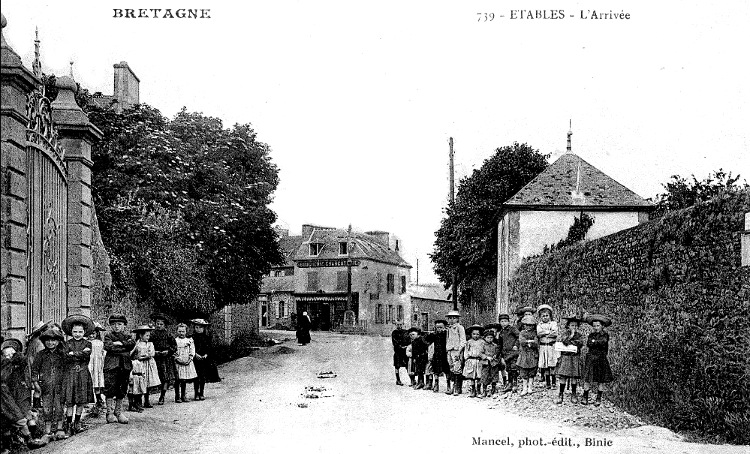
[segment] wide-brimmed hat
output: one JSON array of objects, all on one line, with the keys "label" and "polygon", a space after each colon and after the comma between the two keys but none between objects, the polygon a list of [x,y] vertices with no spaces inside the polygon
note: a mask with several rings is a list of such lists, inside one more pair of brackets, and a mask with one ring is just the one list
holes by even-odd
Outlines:
[{"label": "wide-brimmed hat", "polygon": [[39,339],[43,342],[47,340],[53,339],[62,341],[63,340],[64,340],[63,334],[58,331],[53,329],[48,329],[42,333],[39,337]]},{"label": "wide-brimmed hat", "polygon": [[543,304],[539,306],[536,311],[538,314],[542,312],[540,311],[547,310],[551,313],[549,314],[552,315],[553,313],[553,309],[550,305],[546,304]]},{"label": "wide-brimmed hat", "polygon": [[43,321],[43,320],[36,323],[31,332],[26,338],[30,338],[36,336],[40,334],[48,328],[50,327],[53,322],[53,320]]},{"label": "wide-brimmed hat", "polygon": [[112,324],[116,322],[121,322],[127,325],[127,321],[126,316],[120,313],[114,313],[112,314],[111,314],[108,320],[108,324]]},{"label": "wide-brimmed hat", "polygon": [[106,330],[100,323],[95,321],[94,324],[94,331],[106,331]]},{"label": "wide-brimmed hat", "polygon": [[163,320],[166,325],[168,325],[172,323],[171,318],[166,315],[162,313],[157,312],[152,314],[151,313],[150,319],[155,321],[158,320]]},{"label": "wide-brimmed hat", "polygon": [[582,319],[579,315],[573,314],[575,315],[569,315],[562,317],[563,323],[565,327],[572,321],[574,321],[580,325],[581,324],[583,320]]},{"label": "wide-brimmed hat", "polygon": [[68,335],[72,335],[72,329],[74,325],[78,324],[83,325],[85,335],[89,335],[90,333],[94,331],[95,326],[93,321],[88,317],[84,315],[78,314],[67,316],[62,322],[61,325],[63,331]]},{"label": "wide-brimmed hat", "polygon": [[415,327],[410,327],[407,331],[408,333],[415,332],[419,334],[421,333],[421,330],[419,328]]},{"label": "wide-brimmed hat", "polygon": [[2,350],[8,347],[12,347],[17,353],[22,353],[23,351],[23,345],[21,341],[17,339],[13,338],[9,338],[9,339],[4,340],[0,346],[0,350]]},{"label": "wide-brimmed hat", "polygon": [[593,314],[585,317],[584,322],[588,323],[589,324],[593,324],[594,321],[599,321],[604,327],[608,327],[612,324],[612,320],[608,317],[604,315],[600,314]]},{"label": "wide-brimmed hat", "polygon": [[510,318],[509,314],[505,313],[501,313],[503,314],[499,314],[498,318],[498,322],[504,319],[509,321],[510,319]]},{"label": "wide-brimmed hat", "polygon": [[533,306],[523,306],[523,307],[519,307],[516,311],[516,313],[518,316],[522,316],[525,312],[529,312],[533,313],[536,312]]},{"label": "wide-brimmed hat", "polygon": [[460,312],[456,310],[452,310],[448,312],[447,311],[446,317],[460,317]]},{"label": "wide-brimmed hat", "polygon": [[471,333],[475,330],[478,330],[480,334],[481,335],[484,331],[484,327],[480,325],[475,324],[471,326],[467,328],[466,327],[466,332],[470,334]]},{"label": "wide-brimmed hat", "polygon": [[153,331],[154,329],[152,326],[148,325],[140,325],[130,331],[134,332],[138,332]]},{"label": "wide-brimmed hat", "polygon": [[210,322],[209,322],[204,319],[200,318],[196,318],[191,320],[191,323],[194,325],[202,326],[206,326],[210,325]]},{"label": "wide-brimmed hat", "polygon": [[488,324],[484,326],[484,328],[483,335],[490,331],[490,330],[495,331],[495,332],[499,330],[499,325],[497,324],[491,323],[493,324]]},{"label": "wide-brimmed hat", "polygon": [[433,322],[434,324],[441,323],[447,326],[448,324],[446,320],[442,319],[438,319]]},{"label": "wide-brimmed hat", "polygon": [[521,319],[521,323],[527,325],[535,325],[538,323],[537,322],[535,317],[531,315],[526,315]]}]

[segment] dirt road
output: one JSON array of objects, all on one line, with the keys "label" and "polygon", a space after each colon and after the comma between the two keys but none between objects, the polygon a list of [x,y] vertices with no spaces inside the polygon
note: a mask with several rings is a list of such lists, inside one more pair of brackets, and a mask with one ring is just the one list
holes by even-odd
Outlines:
[{"label": "dirt road", "polygon": [[[224,382],[206,385],[207,401],[184,404],[168,403],[140,414],[129,413],[130,425],[108,424],[98,425],[68,440],[56,442],[35,452],[42,453],[222,453],[411,453],[434,452],[619,453],[750,453],[749,447],[701,445],[682,442],[666,430],[648,427],[606,433],[583,429],[548,420],[529,419],[509,414],[487,400],[470,399],[464,395],[455,397],[395,386],[392,372],[390,339],[313,332],[313,343],[302,348],[292,341],[225,365],[220,371]],[[305,386],[326,387],[327,391],[314,394],[330,397],[304,398]],[[317,373],[330,370],[337,374],[337,378],[319,379]],[[585,447],[586,439],[610,446]],[[483,440],[512,445],[476,445]],[[293,337],[293,333],[271,332],[275,337]],[[295,350],[286,354],[278,353],[279,348]],[[533,445],[541,441],[547,446]]]}]

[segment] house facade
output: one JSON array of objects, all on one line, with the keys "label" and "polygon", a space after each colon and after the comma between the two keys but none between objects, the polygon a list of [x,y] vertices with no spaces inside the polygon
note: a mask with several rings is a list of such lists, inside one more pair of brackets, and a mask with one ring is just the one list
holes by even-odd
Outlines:
[{"label": "house facade", "polygon": [[409,324],[411,309],[408,288],[411,266],[400,256],[401,240],[388,232],[378,231],[358,232],[315,225],[304,224],[300,236],[289,236],[288,231],[278,230],[281,248],[285,258],[285,263],[272,269],[270,275],[264,278],[261,293],[258,299],[260,327],[293,328],[304,311],[311,317],[313,330],[330,330],[339,329],[346,325],[358,327],[364,333],[389,334],[395,326],[396,319],[404,319]]},{"label": "house facade", "polygon": [[508,285],[515,270],[524,258],[543,253],[545,249],[568,237],[569,230],[577,218],[581,219],[585,215],[594,221],[585,234],[585,240],[596,239],[637,225],[648,220],[648,213],[654,208],[651,204],[572,152],[571,141],[572,132],[568,132],[568,148],[564,154],[502,205],[502,217],[498,224],[498,247],[496,313],[509,312]]}]

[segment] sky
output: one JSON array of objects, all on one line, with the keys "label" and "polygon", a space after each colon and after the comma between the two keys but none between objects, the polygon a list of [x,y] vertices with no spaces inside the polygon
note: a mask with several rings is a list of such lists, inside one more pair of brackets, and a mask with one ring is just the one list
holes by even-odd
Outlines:
[{"label": "sky", "polygon": [[[393,232],[402,239],[404,258],[419,269],[419,283],[437,282],[428,257],[448,199],[448,137],[454,137],[457,181],[482,165],[497,147],[524,142],[556,159],[566,148],[566,133],[572,120],[573,152],[643,197],[655,197],[673,174],[703,178],[720,167],[750,180],[750,65],[748,57],[750,1],[522,1],[485,0],[467,1],[247,1],[205,0],[140,2],[4,0],[1,7],[9,25],[2,31],[10,46],[31,66],[35,26],[39,28],[43,71],[60,75],[69,73],[72,59],[74,78],[92,92],[112,93],[113,64],[125,60],[140,79],[140,99],[171,118],[182,108],[223,119],[225,126],[251,122],[260,140],[270,145],[272,161],[280,168],[280,182],[272,206],[281,225],[299,235],[302,223]],[[145,8],[210,8],[211,19],[113,19],[113,8]],[[509,19],[514,8],[566,11],[564,20]],[[630,14],[630,19],[580,19],[581,11],[590,17],[590,10]],[[483,21],[485,12],[494,14],[494,20]]]}]

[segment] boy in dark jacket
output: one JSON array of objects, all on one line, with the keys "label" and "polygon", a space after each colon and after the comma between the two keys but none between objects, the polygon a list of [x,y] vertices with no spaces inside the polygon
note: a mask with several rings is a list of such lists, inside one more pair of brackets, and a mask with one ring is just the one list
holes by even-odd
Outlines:
[{"label": "boy in dark jacket", "polygon": [[428,358],[428,344],[422,336],[420,330],[415,327],[411,327],[408,331],[411,342],[411,350],[413,366],[413,371],[417,381],[417,382],[413,389],[421,389],[425,387],[424,376]]},{"label": "boy in dark jacket", "polygon": [[500,314],[499,319],[500,329],[497,336],[499,340],[498,344],[502,346],[502,356],[504,361],[508,379],[502,392],[511,392],[515,386],[518,375],[518,368],[516,362],[519,354],[518,343],[518,338],[520,334],[518,329],[510,324],[509,318],[509,314]]},{"label": "boy in dark jacket", "polygon": [[130,373],[132,369],[132,362],[130,355],[136,343],[129,335],[124,332],[124,328],[127,323],[125,316],[121,314],[112,314],[109,318],[109,324],[113,330],[104,336],[104,349],[107,353],[104,362],[105,393],[107,408],[107,423],[118,422],[125,425],[129,421],[122,411],[122,400],[127,395]]}]

